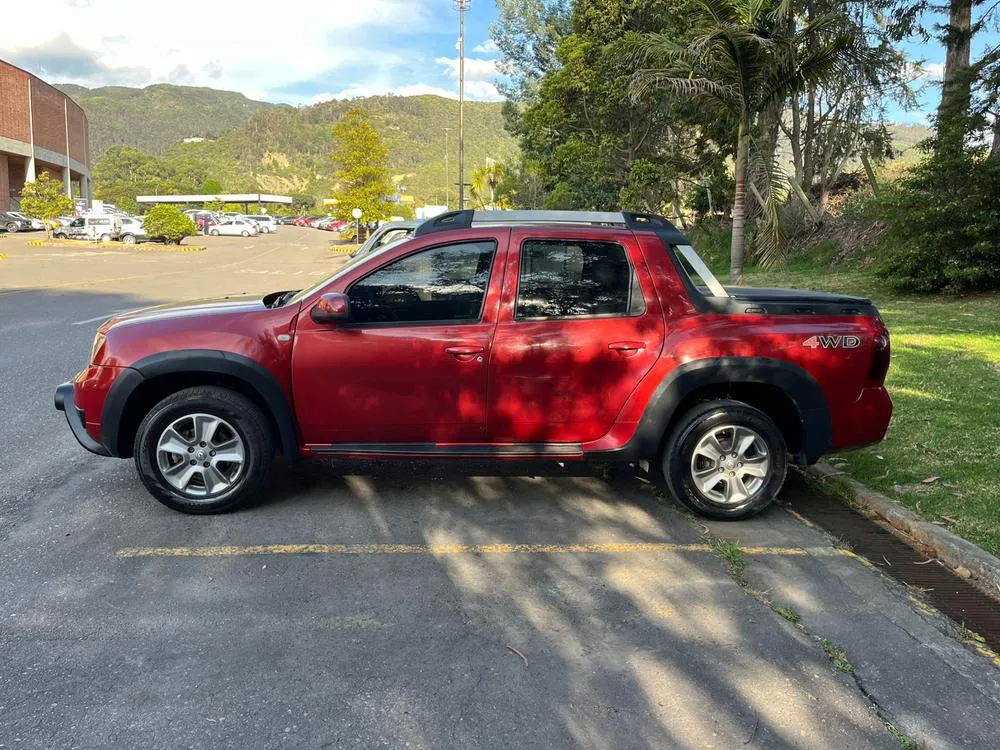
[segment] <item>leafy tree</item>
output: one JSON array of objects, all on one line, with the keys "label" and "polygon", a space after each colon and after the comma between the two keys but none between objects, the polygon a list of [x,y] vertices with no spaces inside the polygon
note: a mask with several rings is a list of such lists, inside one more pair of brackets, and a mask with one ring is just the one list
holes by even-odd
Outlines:
[{"label": "leafy tree", "polygon": [[43,172],[32,182],[26,182],[23,188],[21,202],[21,211],[28,216],[42,220],[45,224],[47,236],[51,236],[51,223],[59,217],[73,212],[75,208],[75,202],[66,195],[63,182],[52,179],[47,172]]},{"label": "leafy tree", "polygon": [[175,244],[179,244],[183,238],[197,234],[198,230],[194,222],[179,209],[175,205],[161,204],[151,208],[144,218],[143,226],[148,236],[155,238],[160,238]]},{"label": "leafy tree", "polygon": [[1000,289],[1000,213],[996,209],[996,201],[1000,191],[1000,161],[984,158],[985,147],[946,160],[938,156],[925,160],[910,170],[897,185],[890,188],[877,203],[876,218],[886,220],[891,226],[884,242],[885,257],[878,271],[890,285],[903,290],[925,292],[959,292]]},{"label": "leafy tree", "polygon": [[524,204],[571,209],[628,209],[658,212],[678,201],[683,179],[699,174],[706,164],[723,157],[719,135],[725,136],[725,112],[701,110],[664,90],[636,99],[629,94],[629,82],[635,67],[627,57],[630,36],[658,30],[680,37],[686,32],[688,0],[651,0],[639,4],[630,0],[577,0],[572,9],[567,32],[560,40],[556,53],[557,67],[545,75],[523,107],[518,133],[525,161],[531,164],[530,170],[516,170],[531,179],[519,193]]},{"label": "leafy tree", "polygon": [[[784,100],[803,83],[819,82],[839,65],[848,64],[858,44],[835,14],[822,15],[797,27],[789,5],[780,0],[696,0],[693,10],[694,25],[688,40],[679,42],[674,34],[650,33],[634,44],[634,55],[641,68],[635,73],[632,90],[638,98],[662,87],[693,102],[723,106],[735,120],[735,184],[730,269],[731,283],[742,284],[745,248],[747,174],[751,159],[751,133],[767,119],[776,121]],[[764,199],[767,231],[763,238],[762,261],[774,261],[780,256],[781,237],[777,214],[778,195],[773,191]],[[775,170],[767,147],[756,149],[758,169],[770,175]]]},{"label": "leafy tree", "polygon": [[502,198],[502,186],[506,176],[506,170],[503,164],[495,161],[474,170],[471,176],[471,191],[473,200],[481,209],[500,209],[509,208],[509,204]]},{"label": "leafy tree", "polygon": [[369,119],[359,108],[348,111],[334,127],[335,144],[332,157],[336,167],[335,178],[337,185],[336,196],[339,201],[333,213],[340,220],[352,220],[352,211],[357,208],[362,210],[364,222],[386,219],[391,213],[392,204],[385,198],[394,192],[388,169],[388,151]]}]

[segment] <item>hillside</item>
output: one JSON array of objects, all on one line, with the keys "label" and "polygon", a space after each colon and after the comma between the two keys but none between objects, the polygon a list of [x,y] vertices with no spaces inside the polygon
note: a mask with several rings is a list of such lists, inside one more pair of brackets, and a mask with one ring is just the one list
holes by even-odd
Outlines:
[{"label": "hillside", "polygon": [[[304,193],[320,197],[331,194],[333,168],[330,157],[333,147],[332,126],[351,107],[365,110],[390,151],[390,170],[396,184],[403,187],[421,203],[444,203],[446,189],[454,200],[458,179],[458,103],[452,100],[430,95],[412,97],[382,96],[343,101],[334,101],[297,109],[276,107],[256,113],[244,128],[228,133],[213,142],[176,145],[168,151],[168,157],[211,164],[210,175],[224,184],[243,184],[249,176],[262,190],[287,194]],[[466,135],[466,179],[489,158],[508,163],[515,161],[518,153],[516,142],[504,129],[500,103],[467,103],[465,111]],[[449,169],[445,171],[446,137]]]},{"label": "hillside", "polygon": [[[160,189],[175,192],[198,191],[205,180],[217,180],[227,192],[255,191],[328,197],[333,193],[332,126],[349,108],[358,107],[367,113],[389,149],[391,172],[395,183],[421,203],[444,203],[446,190],[454,203],[458,178],[458,102],[435,96],[381,96],[323,103],[307,107],[269,106],[257,109],[231,129],[199,143],[179,143],[183,137],[209,134],[208,129],[182,125],[202,121],[182,117],[166,124],[159,110],[171,96],[217,98],[205,111],[228,112],[233,120],[239,112],[231,106],[239,94],[169,86],[164,98],[147,94],[155,86],[143,90],[113,89],[115,96],[78,96],[90,119],[95,155],[99,155],[98,133],[106,146],[109,133],[121,133],[118,142],[157,154],[141,136],[126,137],[127,132],[139,133],[156,128],[163,142],[169,130],[173,141],[159,149],[163,156],[142,168],[143,175],[152,177],[140,185],[109,185],[107,176],[121,173],[112,161],[125,159],[119,148],[109,152],[95,167],[95,195],[120,203],[130,193]],[[489,159],[513,164],[519,152],[515,141],[504,129],[501,103],[466,103],[466,179]],[[127,130],[111,107],[131,101],[121,119],[133,121]],[[75,86],[63,88],[76,98]],[[446,137],[449,160],[445,169]]]},{"label": "hillside", "polygon": [[114,86],[91,89],[71,84],[55,84],[58,88],[78,102],[87,113],[90,126],[91,157],[95,162],[110,145],[127,145],[149,153],[158,154],[185,137],[216,137],[229,130],[244,126],[254,113],[274,105],[248,99],[240,93],[206,88],[157,84],[142,89]]}]

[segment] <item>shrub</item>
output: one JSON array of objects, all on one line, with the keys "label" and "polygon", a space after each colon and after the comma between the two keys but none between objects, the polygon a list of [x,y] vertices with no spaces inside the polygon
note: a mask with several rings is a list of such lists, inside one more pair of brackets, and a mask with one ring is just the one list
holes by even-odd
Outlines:
[{"label": "shrub", "polygon": [[1000,163],[982,158],[980,154],[964,154],[950,159],[930,158],[910,169],[901,181],[878,200],[878,213],[890,226],[884,245],[887,255],[876,270],[888,283],[900,290],[924,292],[950,291],[955,292],[1000,289],[1000,213],[997,209],[997,197],[1000,193]]},{"label": "shrub", "polygon": [[157,205],[150,209],[144,219],[143,226],[148,236],[152,238],[160,238],[178,245],[184,237],[196,235],[198,230],[194,222],[180,211],[177,207],[169,205]]}]

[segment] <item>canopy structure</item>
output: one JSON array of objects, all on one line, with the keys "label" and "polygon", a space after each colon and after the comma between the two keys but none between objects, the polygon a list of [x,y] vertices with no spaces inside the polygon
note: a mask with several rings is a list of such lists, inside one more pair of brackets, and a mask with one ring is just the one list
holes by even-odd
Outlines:
[{"label": "canopy structure", "polygon": [[244,211],[247,211],[249,204],[274,204],[291,205],[293,201],[292,197],[288,196],[265,194],[220,194],[216,195],[163,195],[137,196],[136,201],[140,204],[174,203],[189,204],[216,202],[243,204]]}]

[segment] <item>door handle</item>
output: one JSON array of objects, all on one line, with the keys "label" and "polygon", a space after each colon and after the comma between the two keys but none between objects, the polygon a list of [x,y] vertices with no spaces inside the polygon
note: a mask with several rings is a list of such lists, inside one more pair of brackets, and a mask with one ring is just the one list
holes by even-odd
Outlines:
[{"label": "door handle", "polygon": [[446,352],[455,356],[469,356],[483,353],[485,350],[484,346],[470,345],[461,345],[457,346],[451,346],[446,348]]},{"label": "door handle", "polygon": [[628,341],[623,341],[619,342],[615,342],[609,343],[608,348],[615,351],[622,352],[634,352],[645,348],[644,342]]}]

